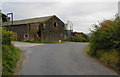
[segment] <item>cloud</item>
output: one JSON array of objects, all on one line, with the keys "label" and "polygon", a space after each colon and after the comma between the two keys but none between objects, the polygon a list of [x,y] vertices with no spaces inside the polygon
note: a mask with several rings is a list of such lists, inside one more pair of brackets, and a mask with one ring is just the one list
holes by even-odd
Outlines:
[{"label": "cloud", "polygon": [[14,18],[15,20],[19,20],[29,18],[39,17],[52,15],[56,15],[62,20],[66,23],[68,20],[72,21],[74,28],[73,26],[74,31],[78,31],[89,32],[89,28],[92,28],[91,25],[98,22],[99,21],[103,20],[104,19],[108,19],[112,18],[116,14],[118,10],[117,11],[118,7],[117,4],[119,3],[115,2],[5,2],[4,4],[3,2],[3,7],[2,11],[5,13],[12,12],[14,13]]},{"label": "cloud", "polygon": [[120,0],[2,0],[2,2],[118,2]]}]

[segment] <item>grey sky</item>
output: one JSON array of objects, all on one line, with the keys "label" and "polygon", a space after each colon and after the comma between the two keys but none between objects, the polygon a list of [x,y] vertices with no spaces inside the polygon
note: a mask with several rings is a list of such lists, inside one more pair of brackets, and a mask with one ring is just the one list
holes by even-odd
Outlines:
[{"label": "grey sky", "polygon": [[3,2],[118,2],[120,0],[0,0]]},{"label": "grey sky", "polygon": [[[90,33],[89,28],[92,28],[92,24],[97,23],[97,22],[102,20],[105,19],[110,19],[114,17],[114,16],[118,11],[118,5],[117,0],[113,0],[110,2],[88,2],[86,1],[88,0],[84,0],[87,2],[76,2],[74,1],[73,3],[72,0],[70,0],[71,2],[62,2],[63,1],[61,0],[61,2],[39,2],[40,1],[36,2],[19,2],[20,1],[16,2],[9,2],[6,0],[6,2],[3,2],[2,5],[2,10],[4,13],[13,12],[14,14],[14,20],[19,20],[29,18],[40,17],[52,15],[56,15],[62,20],[66,23],[68,19],[69,20],[72,21],[74,28],[73,26],[74,31],[83,32],[88,33],[89,31]],[[32,1],[34,0],[29,0]],[[93,1],[95,0],[91,0]]]}]

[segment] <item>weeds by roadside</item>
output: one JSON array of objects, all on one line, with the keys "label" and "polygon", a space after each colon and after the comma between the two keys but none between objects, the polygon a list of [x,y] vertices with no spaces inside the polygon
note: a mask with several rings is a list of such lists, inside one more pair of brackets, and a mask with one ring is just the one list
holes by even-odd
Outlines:
[{"label": "weeds by roadside", "polygon": [[45,43],[49,44],[56,43],[65,43],[63,42],[46,42],[34,41],[18,41],[14,40],[13,42],[21,42],[32,43]]},{"label": "weeds by roadside", "polygon": [[3,44],[2,47],[2,67],[3,65],[2,75],[13,75],[15,70],[17,61],[19,60],[20,54],[19,50],[15,47],[12,45],[7,45]]},{"label": "weeds by roadside", "polygon": [[96,52],[96,56],[92,55],[89,44],[88,47],[87,45],[84,49],[86,53],[92,57],[93,57],[100,61],[101,63],[106,65],[113,69],[120,74],[120,70],[119,72],[120,66],[119,67],[120,64],[120,56],[119,58],[120,52],[113,49],[114,50],[97,50]]}]

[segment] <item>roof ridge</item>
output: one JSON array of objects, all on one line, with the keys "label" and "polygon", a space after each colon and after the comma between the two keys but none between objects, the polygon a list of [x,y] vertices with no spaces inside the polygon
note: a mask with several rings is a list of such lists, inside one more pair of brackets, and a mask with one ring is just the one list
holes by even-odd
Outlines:
[{"label": "roof ridge", "polygon": [[33,23],[38,22],[42,22],[46,21],[51,18],[55,16],[56,15],[51,15],[53,16],[46,16],[42,17],[32,18],[20,20],[14,21],[13,25],[14,23],[14,25],[19,24],[25,24],[33,22]]},{"label": "roof ridge", "polygon": [[20,20],[14,20],[17,21],[21,21],[34,19],[45,18],[52,17],[56,15],[52,15],[50,16],[46,16],[40,17],[28,18]]}]

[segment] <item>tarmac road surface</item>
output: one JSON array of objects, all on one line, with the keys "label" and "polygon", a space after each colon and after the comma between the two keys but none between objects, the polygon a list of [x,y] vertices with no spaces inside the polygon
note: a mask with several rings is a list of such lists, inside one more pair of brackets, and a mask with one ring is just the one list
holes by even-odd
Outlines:
[{"label": "tarmac road surface", "polygon": [[20,74],[23,75],[116,75],[118,74],[114,72],[108,68],[99,63],[87,55],[83,50],[86,45],[88,45],[88,43],[68,43],[50,44],[42,44],[24,43],[14,42],[14,45],[21,49],[23,49],[25,52],[26,57],[24,61],[23,62],[21,71],[20,69]]}]

